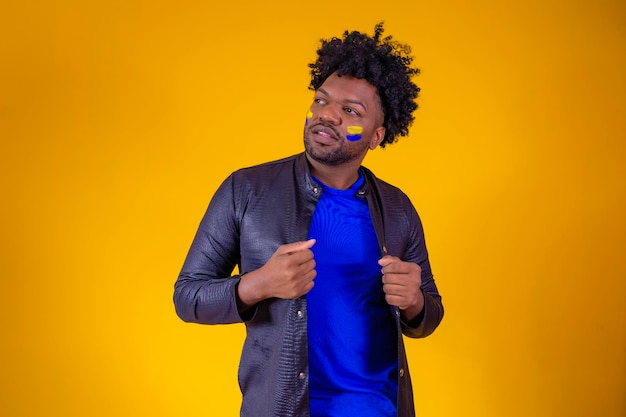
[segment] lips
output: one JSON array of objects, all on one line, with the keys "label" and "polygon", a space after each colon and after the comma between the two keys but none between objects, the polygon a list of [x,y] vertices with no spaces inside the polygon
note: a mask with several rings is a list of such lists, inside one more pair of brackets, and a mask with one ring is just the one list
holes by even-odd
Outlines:
[{"label": "lips", "polygon": [[315,135],[316,139],[319,143],[326,144],[331,144],[336,143],[339,139],[340,135],[331,127],[321,124],[315,124],[310,129],[311,134]]}]

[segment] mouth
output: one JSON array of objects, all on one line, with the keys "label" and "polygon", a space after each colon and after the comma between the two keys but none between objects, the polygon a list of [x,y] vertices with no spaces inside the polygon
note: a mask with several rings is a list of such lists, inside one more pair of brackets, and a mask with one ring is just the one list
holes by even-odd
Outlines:
[{"label": "mouth", "polygon": [[324,145],[332,145],[340,140],[340,136],[336,130],[330,126],[324,124],[318,123],[318,124],[311,126],[309,130],[312,138],[317,142]]}]

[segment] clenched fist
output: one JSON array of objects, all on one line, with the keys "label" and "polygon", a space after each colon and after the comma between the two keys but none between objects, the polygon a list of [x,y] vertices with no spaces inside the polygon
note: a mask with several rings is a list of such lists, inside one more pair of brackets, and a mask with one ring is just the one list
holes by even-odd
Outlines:
[{"label": "clenched fist", "polygon": [[272,298],[295,299],[309,292],[314,285],[313,281],[316,275],[315,262],[311,248],[315,243],[315,239],[281,245],[270,258],[263,267],[242,276],[238,288],[238,299],[241,309],[246,309],[265,299]]},{"label": "clenched fist", "polygon": [[377,262],[382,266],[382,274],[383,289],[388,304],[399,307],[405,319],[409,321],[416,317],[422,310],[424,306],[424,297],[420,287],[421,285],[421,270],[420,266],[412,262],[405,262],[394,256],[385,256]]}]

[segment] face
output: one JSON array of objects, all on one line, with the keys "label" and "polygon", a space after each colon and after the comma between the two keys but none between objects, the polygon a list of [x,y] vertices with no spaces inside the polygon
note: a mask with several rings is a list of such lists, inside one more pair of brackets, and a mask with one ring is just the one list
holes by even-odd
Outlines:
[{"label": "face", "polygon": [[313,103],[307,116],[307,122],[304,132],[304,142],[306,151],[310,158],[328,165],[338,165],[356,161],[361,162],[369,149],[374,149],[380,144],[384,137],[385,130],[382,125],[384,118],[376,88],[371,85],[365,80],[346,75],[340,77],[335,74],[328,77],[315,93]]}]

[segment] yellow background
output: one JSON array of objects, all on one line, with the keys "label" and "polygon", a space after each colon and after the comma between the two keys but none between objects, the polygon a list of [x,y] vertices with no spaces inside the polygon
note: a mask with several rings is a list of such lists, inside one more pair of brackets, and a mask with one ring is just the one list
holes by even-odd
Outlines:
[{"label": "yellow background", "polygon": [[2,324],[0,414],[4,416],[235,416],[240,402],[236,374],[244,327],[183,324],[175,315],[171,299],[173,285],[206,205],[219,183],[234,169],[301,151],[302,126],[311,97],[307,64],[314,59],[319,39],[354,29],[369,32],[382,19],[389,34],[411,45],[422,74],[416,79],[422,90],[411,136],[368,156],[365,165],[409,193],[424,222],[433,267],[446,309],[446,318],[432,337],[407,343],[420,417],[626,416],[626,215],[626,4],[622,1],[536,0],[513,2],[492,0],[435,2],[422,0],[341,2],[62,1],[44,2],[3,0],[0,9],[1,264],[0,315]]}]

